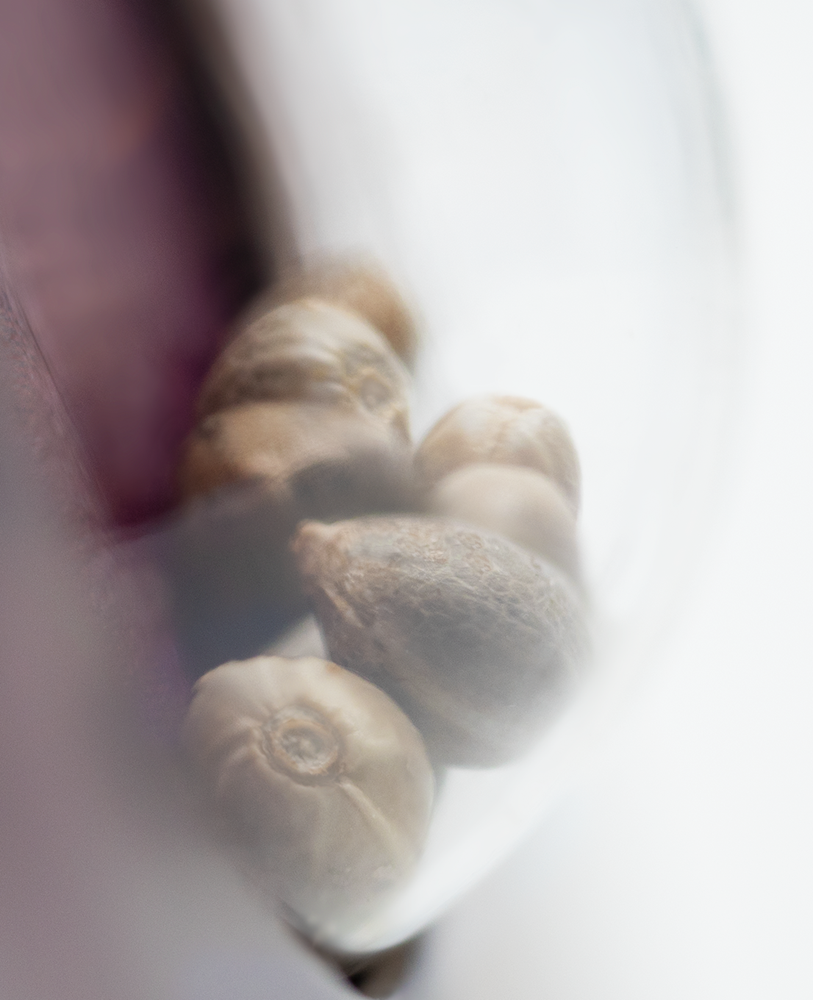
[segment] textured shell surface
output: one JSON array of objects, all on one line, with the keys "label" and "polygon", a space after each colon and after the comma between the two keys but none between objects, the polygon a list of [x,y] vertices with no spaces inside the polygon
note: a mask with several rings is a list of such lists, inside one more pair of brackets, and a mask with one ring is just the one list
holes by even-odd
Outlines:
[{"label": "textured shell surface", "polygon": [[360,513],[408,508],[411,503],[412,450],[401,434],[366,412],[327,409],[317,404],[285,401],[246,404],[213,414],[204,419],[189,439],[179,475],[180,488],[185,497],[204,494],[232,483],[261,478],[268,494],[275,497],[280,507],[280,516],[294,522],[306,517],[335,518]]},{"label": "textured shell surface", "polygon": [[578,510],[580,498],[580,468],[576,450],[566,425],[556,413],[534,400],[508,396],[482,396],[460,403],[440,419],[427,434],[417,450],[416,463],[418,475],[425,489],[429,490],[442,478],[456,468],[475,463],[494,463],[528,467],[548,475],[558,484],[575,514]]},{"label": "textured shell surface", "polygon": [[292,919],[315,937],[332,934],[343,922],[356,920],[398,888],[411,873],[420,854],[428,826],[434,790],[433,777],[421,737],[406,716],[381,690],[334,664],[317,658],[258,657],[224,665],[199,679],[184,727],[184,745],[229,835],[242,856],[248,875],[265,896],[287,909]]},{"label": "textured shell surface", "polygon": [[328,526],[310,521],[299,528],[292,545],[332,659],[381,686],[405,709],[427,739],[434,754],[446,763],[477,766],[498,764],[512,758],[531,744],[581,671],[587,647],[584,611],[579,597],[564,575],[550,564],[498,535],[446,519],[399,516],[357,519]]},{"label": "textured shell surface", "polygon": [[306,299],[273,308],[250,324],[229,343],[213,367],[203,387],[199,400],[200,417],[243,403],[291,399],[333,404],[373,414],[408,438],[408,371],[381,334],[360,316],[340,307],[314,299]]},{"label": "textured shell surface", "polygon": [[275,301],[288,302],[306,298],[315,298],[337,305],[361,316],[382,334],[402,360],[411,365],[417,351],[418,339],[414,320],[408,307],[401,294],[384,269],[375,260],[342,258],[312,261],[305,267],[283,277],[274,295]]},{"label": "textured shell surface", "polygon": [[425,500],[425,508],[430,515],[455,518],[495,532],[544,557],[567,573],[572,580],[579,581],[581,576],[576,519],[571,508],[560,489],[551,478],[532,469],[518,466],[478,463],[457,468],[439,481]]}]

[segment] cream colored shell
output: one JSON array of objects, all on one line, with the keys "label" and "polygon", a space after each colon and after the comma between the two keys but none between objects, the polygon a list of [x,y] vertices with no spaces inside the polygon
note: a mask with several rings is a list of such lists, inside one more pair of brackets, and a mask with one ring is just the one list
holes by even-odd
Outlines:
[{"label": "cream colored shell", "polygon": [[401,435],[370,414],[297,402],[251,403],[215,413],[204,419],[188,440],[179,472],[179,488],[184,498],[205,494],[227,485],[254,479],[262,480],[268,495],[274,498],[282,519],[292,527],[302,517],[330,518],[368,511],[400,509],[411,502],[412,451]]},{"label": "cream colored shell", "polygon": [[361,316],[384,336],[398,355],[408,364],[413,363],[418,344],[416,328],[408,306],[390,278],[381,266],[370,260],[323,260],[310,263],[300,271],[285,277],[275,291],[274,298],[278,301],[292,301],[304,298],[315,298],[341,307]]},{"label": "cream colored shell", "polygon": [[229,343],[216,362],[203,385],[198,405],[200,417],[241,404],[262,401],[303,401],[327,404],[374,416],[408,439],[408,371],[380,333],[356,314],[324,302],[308,299],[274,308],[255,320]]},{"label": "cream colored shell", "polygon": [[580,494],[580,469],[575,447],[565,424],[555,413],[536,401],[516,397],[500,396],[483,396],[461,403],[438,421],[425,437],[416,454],[416,469],[423,488],[428,491],[442,478],[455,469],[469,464],[482,463],[515,465],[533,469],[549,476],[557,483],[574,513],[578,511]]},{"label": "cream colored shell", "polygon": [[315,938],[331,935],[348,921],[362,919],[408,879],[421,852],[428,825],[433,796],[433,775],[420,735],[400,709],[378,688],[332,663],[314,658],[261,657],[223,665],[199,679],[183,730],[184,745],[232,841],[241,852],[250,877],[265,895],[283,906],[295,922]]},{"label": "cream colored shell", "polygon": [[493,531],[542,556],[563,570],[574,580],[580,579],[576,518],[561,491],[550,478],[534,470],[517,466],[486,464],[474,464],[459,468],[440,480],[426,499],[426,511],[431,515],[450,517]]}]

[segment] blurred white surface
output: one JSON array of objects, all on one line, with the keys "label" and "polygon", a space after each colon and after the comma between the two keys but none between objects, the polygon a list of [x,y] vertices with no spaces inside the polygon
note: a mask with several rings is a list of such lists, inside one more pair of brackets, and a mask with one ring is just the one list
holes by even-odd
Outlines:
[{"label": "blurred white surface", "polygon": [[810,942],[813,935],[813,680],[810,633],[813,486],[811,364],[813,241],[813,14],[804,2],[706,0],[700,5],[724,97],[738,190],[744,326],[748,341],[747,377],[736,461],[691,600],[667,652],[641,689],[599,766],[526,847],[442,923],[422,977],[409,996],[473,1000],[498,996],[554,1000],[809,997],[813,994]]}]

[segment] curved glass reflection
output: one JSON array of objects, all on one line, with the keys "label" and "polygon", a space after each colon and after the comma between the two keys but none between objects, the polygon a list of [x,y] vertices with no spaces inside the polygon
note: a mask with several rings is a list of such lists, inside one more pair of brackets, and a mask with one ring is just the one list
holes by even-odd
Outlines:
[{"label": "curved glass reflection", "polygon": [[425,851],[407,890],[363,920],[324,928],[319,944],[347,952],[372,952],[392,945],[420,931],[515,846],[590,754],[631,679],[647,666],[701,554],[704,524],[715,490],[735,390],[737,345],[732,320],[732,226],[717,100],[701,33],[686,5],[672,0],[419,0],[321,0],[305,5],[286,0],[223,2],[217,8],[233,44],[254,126],[249,145],[275,165],[275,192],[285,199],[290,231],[276,249],[295,263],[315,254],[364,252],[380,260],[413,299],[423,330],[411,417],[416,441],[452,405],[474,395],[497,393],[538,399],[563,416],[577,445],[582,469],[581,547],[594,620],[596,661],[590,682],[531,752],[515,763],[486,770],[450,768],[440,787]]}]

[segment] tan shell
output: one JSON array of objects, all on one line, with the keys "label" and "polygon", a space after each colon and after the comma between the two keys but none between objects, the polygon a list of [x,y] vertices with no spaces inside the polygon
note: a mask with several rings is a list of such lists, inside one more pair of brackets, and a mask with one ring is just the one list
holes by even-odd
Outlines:
[{"label": "tan shell", "polygon": [[328,408],[303,402],[252,403],[215,413],[204,419],[189,439],[179,472],[179,486],[183,498],[209,493],[224,486],[258,478],[278,506],[278,517],[292,528],[303,517],[334,519],[361,513],[409,509],[412,504],[412,451],[399,433],[365,412]]},{"label": "tan shell", "polygon": [[549,477],[530,469],[517,466],[485,464],[474,464],[459,468],[440,480],[426,499],[426,510],[431,515],[455,518],[499,534],[547,559],[566,572],[571,579],[580,580],[576,519],[560,489]]},{"label": "tan shell", "polygon": [[580,601],[564,576],[546,562],[499,536],[444,519],[381,516],[327,525],[309,522],[299,527],[292,546],[332,658],[382,687],[404,708],[427,739],[432,753],[445,763],[489,766],[511,759],[533,742],[579,672],[585,653],[584,621]]},{"label": "tan shell", "polygon": [[428,491],[442,478],[455,469],[468,464],[481,463],[516,465],[534,469],[551,477],[562,490],[574,513],[578,511],[580,494],[580,469],[576,450],[565,424],[555,413],[533,400],[503,396],[485,396],[461,403],[439,420],[426,436],[416,454],[416,466],[419,479],[424,489]]},{"label": "tan shell", "polygon": [[285,301],[292,301],[303,298],[315,298],[341,307],[359,315],[378,330],[404,362],[411,366],[417,352],[418,340],[414,320],[403,298],[383,268],[371,261],[351,260],[328,260],[310,264],[301,271],[285,278],[275,292],[275,298]]},{"label": "tan shell", "polygon": [[403,364],[378,331],[356,315],[338,307],[314,300],[305,300],[274,308],[253,322],[229,343],[213,367],[202,388],[198,406],[201,417],[235,406],[251,402],[298,401],[326,404],[373,416],[408,439],[408,374]]},{"label": "tan shell", "polygon": [[183,730],[184,745],[230,838],[240,851],[250,877],[268,898],[284,906],[297,924],[316,938],[330,934],[345,922],[363,918],[408,879],[421,852],[428,827],[434,791],[433,775],[420,735],[396,705],[375,686],[329,662],[314,658],[261,657],[223,665],[199,679]]}]

